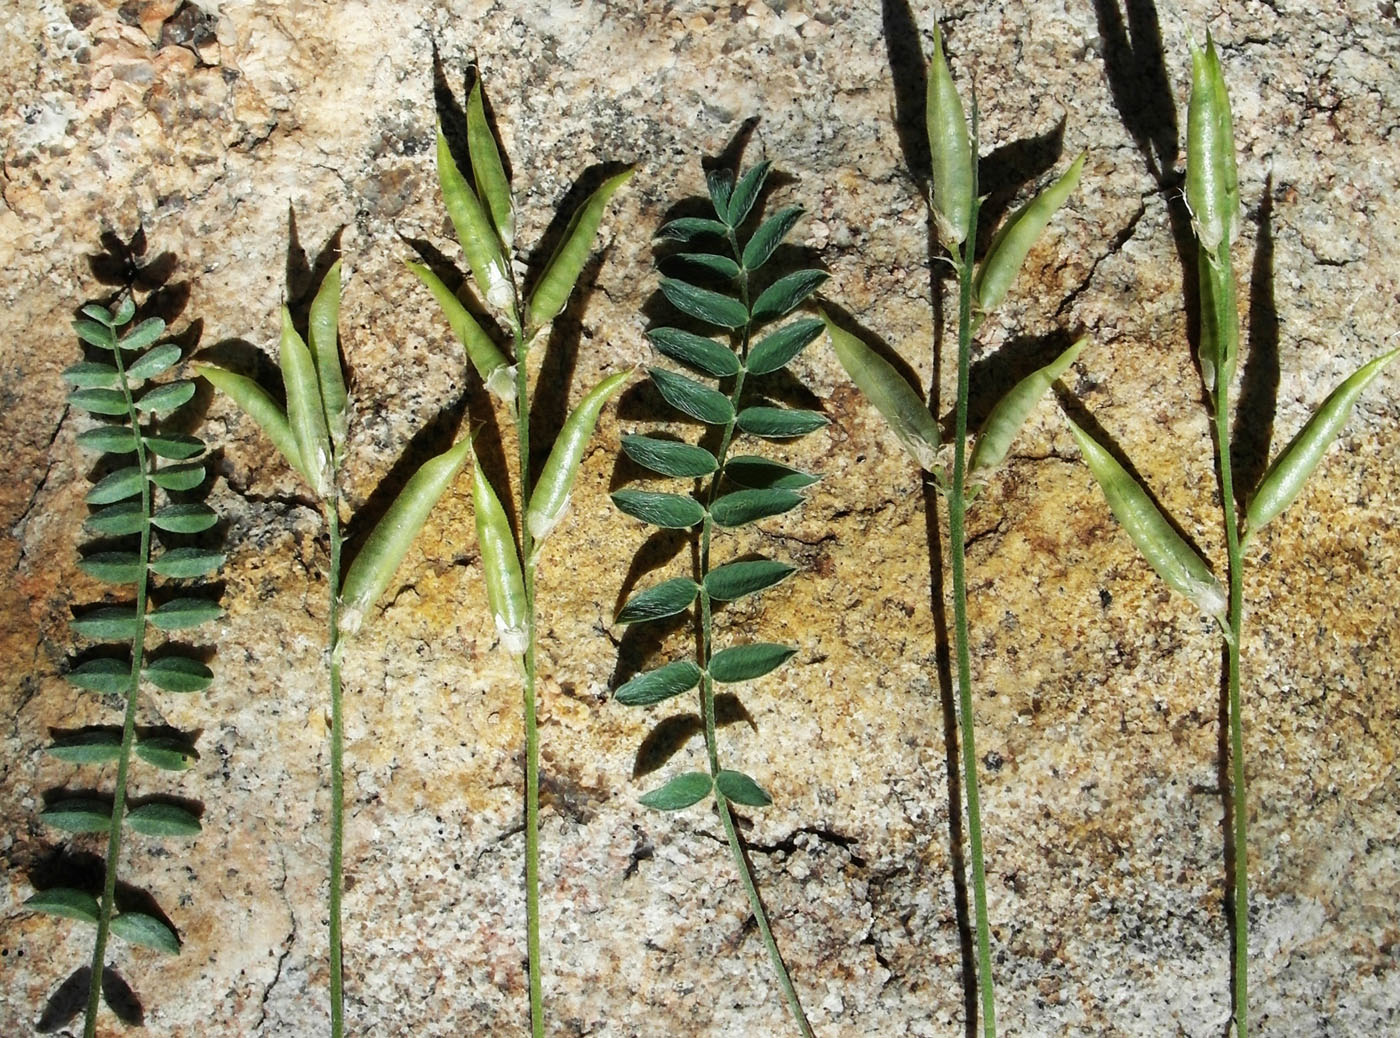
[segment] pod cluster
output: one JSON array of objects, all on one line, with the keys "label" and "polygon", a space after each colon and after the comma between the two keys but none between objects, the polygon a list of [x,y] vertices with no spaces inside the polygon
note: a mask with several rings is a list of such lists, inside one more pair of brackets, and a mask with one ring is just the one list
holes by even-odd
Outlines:
[{"label": "pod cluster", "polygon": [[[612,195],[633,176],[631,168],[606,178],[572,216],[563,236],[522,306],[509,259],[514,243],[514,205],[499,146],[486,116],[480,77],[473,82],[466,106],[468,168],[460,167],[445,136],[438,130],[436,160],[442,198],[478,292],[491,314],[510,330],[511,345],[504,349],[488,319],[476,313],[425,264],[410,262],[408,266],[430,292],[487,390],[515,412],[517,426],[526,436],[528,386],[521,384],[523,360],[542,331],[564,310],[590,254]],[[489,606],[502,644],[513,656],[526,653],[532,619],[525,570],[533,565],[539,545],[566,515],[581,460],[604,406],[631,376],[631,371],[610,375],[594,386],[568,416],[537,479],[521,488],[529,543],[518,539],[496,489],[474,461],[473,487],[474,514]]]}]

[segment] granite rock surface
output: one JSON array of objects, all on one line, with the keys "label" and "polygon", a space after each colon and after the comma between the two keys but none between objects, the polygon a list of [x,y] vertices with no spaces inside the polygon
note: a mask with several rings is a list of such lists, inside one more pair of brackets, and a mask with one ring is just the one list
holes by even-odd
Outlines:
[{"label": "granite rock surface", "polygon": [[[1245,318],[1240,469],[1256,474],[1343,376],[1394,343],[1400,284],[1400,22],[1394,2],[1143,2],[853,3],[848,0],[461,0],[327,3],[308,0],[21,0],[0,16],[0,381],[3,748],[0,755],[0,1034],[32,1034],[57,988],[90,957],[90,930],[21,907],[59,866],[103,850],[40,825],[45,795],[94,780],[42,752],[52,730],[111,721],[114,706],[68,686],[72,610],[103,595],[75,566],[92,460],[74,444],[87,418],[66,406],[60,372],[81,355],[69,318],[134,272],[191,353],[235,360],[271,378],[281,302],[303,305],[334,254],[347,270],[341,329],[357,402],[347,486],[356,507],[484,399],[431,301],[402,263],[431,248],[464,271],[435,187],[433,127],[476,60],[511,164],[525,270],[580,178],[611,162],[637,166],[604,222],[597,262],[556,330],[540,372],[561,407],[606,373],[653,360],[643,333],[657,309],[652,233],[678,202],[703,192],[701,161],[735,144],[785,173],[768,202],[806,207],[797,238],[832,275],[824,293],[855,325],[899,354],[948,411],[953,392],[950,284],[930,262],[920,140],[921,63],[938,20],[961,87],[977,86],[988,206],[1004,212],[1081,151],[1084,181],[976,342],[974,414],[1078,331],[1090,337],[1066,389],[1145,478],[1185,532],[1223,569],[1214,462],[1183,295],[1181,175],[1189,39],[1215,34],[1234,101],[1246,219],[1235,253]],[[1052,401],[1045,402],[974,507],[969,534],[973,666],[1000,1023],[1005,1036],[1220,1036],[1230,1013],[1224,895],[1219,636],[1153,577],[1106,509]],[[779,451],[823,476],[805,506],[723,546],[797,561],[799,576],[721,620],[723,632],[798,646],[787,667],[738,691],[743,714],[721,730],[721,751],[773,793],[774,806],[746,814],[748,846],[775,928],[817,1033],[826,1037],[965,1034],[963,962],[951,857],[947,683],[938,677],[943,519],[901,450],[825,348],[811,347],[794,366],[832,425]],[[1302,498],[1257,539],[1246,578],[1245,686],[1255,1033],[1262,1036],[1383,1035],[1400,1024],[1400,643],[1400,374],[1375,383]],[[109,960],[133,990],[151,1033],[214,1037],[324,1034],[327,1028],[325,538],[314,503],[251,422],[205,389],[196,404],[216,461],[207,499],[225,519],[224,617],[208,631],[217,681],[204,696],[143,698],[140,721],[197,732],[198,766],[176,777],[139,773],[140,792],[179,794],[202,804],[204,832],[188,846],[130,838],[120,875],[155,898],[184,942],[171,960],[115,943]],[[683,637],[641,646],[611,623],[625,583],[681,574],[687,557],[639,559],[648,532],[613,509],[619,437],[669,420],[637,390],[605,413],[566,521],[545,546],[540,583],[545,987],[553,1036],[719,1038],[793,1033],[713,814],[648,812],[636,796],[701,753],[694,739],[650,776],[638,747],[673,710],[629,711],[610,700],[620,675],[686,647]],[[366,634],[348,654],[347,982],[351,1033],[380,1036],[526,1034],[523,928],[522,743],[518,673],[495,641],[464,479],[434,514]]]}]

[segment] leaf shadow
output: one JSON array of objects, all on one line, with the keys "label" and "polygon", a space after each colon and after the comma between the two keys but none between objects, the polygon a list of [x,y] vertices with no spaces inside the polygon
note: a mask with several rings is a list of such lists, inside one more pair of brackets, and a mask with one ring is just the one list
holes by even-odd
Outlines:
[{"label": "leaf shadow", "polygon": [[692,611],[688,609],[672,616],[653,621],[629,625],[623,635],[616,641],[617,657],[610,680],[610,688],[615,690],[643,671],[648,663],[657,657],[663,647],[676,632],[690,627],[694,622]]},{"label": "leaf shadow", "polygon": [[82,966],[69,975],[50,995],[35,1028],[40,1033],[52,1033],[72,1022],[85,1009],[91,980],[91,966]]},{"label": "leaf shadow", "polygon": [[[54,848],[38,857],[28,870],[26,878],[32,887],[39,892],[61,887],[71,887],[100,897],[105,876],[104,858],[93,852],[75,849],[71,843]],[[45,799],[46,806],[50,801],[46,794]]]},{"label": "leaf shadow", "polygon": [[[85,1010],[91,981],[91,966],[82,966],[73,972],[49,997],[35,1028],[39,1033],[53,1033],[71,1023]],[[123,1024],[139,1027],[144,1025],[144,1009],[139,999],[127,981],[112,967],[103,967],[101,988],[104,1001]]]},{"label": "leaf shadow", "polygon": [[779,402],[789,407],[825,413],[824,401],[785,368],[775,372],[760,376],[755,381],[761,384],[752,398],[748,392],[744,393],[743,406],[768,406],[775,402]]},{"label": "leaf shadow", "polygon": [[927,82],[927,65],[918,24],[906,0],[882,0],[882,20],[888,62],[892,73],[894,93],[894,124],[907,169],[923,195],[927,195],[932,176],[931,157],[926,128]]},{"label": "leaf shadow", "polygon": [[978,187],[984,199],[979,209],[977,255],[982,256],[989,246],[996,230],[1020,190],[1053,169],[1063,155],[1063,140],[1067,117],[1062,115],[1058,123],[1043,133],[1004,144],[978,159]]},{"label": "leaf shadow", "polygon": [[[198,358],[200,362],[213,364],[250,379],[255,382],[268,393],[285,413],[286,409],[286,398],[279,367],[275,359],[248,340],[240,337],[225,339],[204,348]],[[196,400],[212,401],[213,389],[206,389],[202,396],[197,393]]]},{"label": "leaf shadow", "polygon": [[465,274],[437,246],[425,239],[400,235],[400,240],[415,252],[420,262],[427,267],[443,284],[449,288],[491,340],[507,357],[513,353],[508,334],[494,315],[490,314],[475,292],[475,286],[469,274]]},{"label": "leaf shadow", "polygon": [[[69,887],[87,892],[100,899],[105,881],[105,861],[100,855],[86,851],[74,850],[69,846],[60,846],[37,860],[29,869],[26,877],[37,892],[62,887]],[[138,911],[160,919],[176,930],[151,894],[119,878],[116,885],[116,906],[118,911]],[[46,807],[59,800],[77,798],[100,801],[112,805],[112,795],[91,787],[86,788],[50,787],[40,794]]]},{"label": "leaf shadow", "polygon": [[139,225],[129,239],[123,239],[115,230],[107,229],[98,236],[102,251],[86,256],[90,270],[98,283],[119,289],[108,301],[112,300],[123,291],[153,292],[166,284],[174,274],[178,261],[174,253],[165,251],[147,260],[148,240],[143,226]]},{"label": "leaf shadow", "polygon": [[144,1009],[135,991],[125,979],[112,967],[104,966],[102,973],[102,992],[104,1001],[121,1022],[129,1026],[144,1026]]},{"label": "leaf shadow", "polygon": [[584,340],[593,338],[593,332],[582,319],[597,284],[598,276],[611,251],[610,247],[590,254],[580,274],[578,281],[563,310],[552,322],[532,395],[530,415],[531,471],[531,489],[550,453],[569,413],[569,402],[580,350]]},{"label": "leaf shadow", "polygon": [[[310,308],[332,266],[342,258],[342,240],[345,224],[337,228],[312,260],[302,244],[294,208],[288,203],[288,242],[285,265],[285,304],[295,329],[305,342],[309,342],[308,331]],[[337,343],[342,372],[347,370],[343,354],[343,344],[337,335]]]},{"label": "leaf shadow", "polygon": [[[654,725],[639,747],[633,765],[632,778],[636,780],[656,771],[682,750],[689,741],[703,732],[703,723],[699,715],[694,713],[683,713],[668,717]],[[756,722],[736,695],[729,693],[720,693],[715,695],[715,720],[717,729],[743,721],[755,733],[758,729]]]},{"label": "leaf shadow", "polygon": [[[977,1036],[978,984],[967,876],[957,714],[954,692],[938,496],[933,482],[920,476],[929,554],[929,584],[947,785],[948,843],[958,938],[965,1038]],[[923,53],[912,57],[907,46],[891,40],[892,34],[902,41],[923,39],[908,0],[882,0],[889,61],[894,82],[897,126],[905,161],[926,199],[931,179],[931,160],[925,128],[927,72]],[[926,260],[932,316],[931,373],[927,392],[919,392],[936,419],[941,410],[940,378],[945,344],[944,285],[953,279],[951,267],[945,260],[932,210],[926,207]],[[895,365],[896,352],[878,337],[862,333],[864,342],[878,342],[877,350],[916,386],[921,386],[911,367],[901,360]],[[979,160],[979,177],[997,178],[1000,159],[984,168]]]},{"label": "leaf shadow", "polygon": [[1168,181],[1176,177],[1173,167],[1177,156],[1179,131],[1171,83],[1167,72],[1159,18],[1154,0],[1094,0],[1094,7],[1110,95],[1124,125],[1144,159],[1150,173],[1165,188]]},{"label": "leaf shadow", "polygon": [[[687,530],[658,529],[650,535],[634,555],[615,600],[614,615],[620,611],[641,578],[663,567],[680,555],[693,540],[693,535]],[[639,628],[631,627],[629,633]],[[652,624],[642,625],[649,629]]]},{"label": "leaf shadow", "polygon": [[702,156],[701,161],[702,170],[707,174],[726,170],[736,173],[761,121],[761,116],[754,115],[746,118],[720,151],[715,156]]},{"label": "leaf shadow", "polygon": [[1241,505],[1262,479],[1267,467],[1277,410],[1277,401],[1280,382],[1280,323],[1275,292],[1274,265],[1275,239],[1273,225],[1273,177],[1271,172],[1267,175],[1257,216],[1258,230],[1252,264],[1250,302],[1247,321],[1249,350],[1242,375],[1231,449],[1231,461],[1235,474],[1236,497]]},{"label": "leaf shadow", "polygon": [[197,583],[168,581],[151,589],[147,599],[152,606],[159,607],[174,599],[197,599],[210,602],[216,606],[222,601],[228,583],[223,580],[205,580]]},{"label": "leaf shadow", "polygon": [[1179,149],[1179,128],[1172,85],[1167,70],[1156,0],[1093,0],[1110,94],[1121,120],[1141,154],[1148,173],[1155,180],[1166,207],[1170,227],[1182,272],[1182,296],[1185,306],[1187,333],[1195,366],[1200,371],[1199,351],[1201,334],[1198,250],[1183,192],[1184,174],[1175,167]]}]

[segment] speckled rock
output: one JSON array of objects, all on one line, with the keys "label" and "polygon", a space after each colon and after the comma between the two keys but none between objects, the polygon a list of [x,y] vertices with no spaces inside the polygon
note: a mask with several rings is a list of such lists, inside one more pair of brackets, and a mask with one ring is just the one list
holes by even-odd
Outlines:
[{"label": "speckled rock", "polygon": [[[770,201],[808,208],[798,237],[833,274],[825,295],[930,380],[946,411],[953,391],[948,283],[931,266],[919,177],[918,74],[936,12],[826,0],[612,4],[589,0],[20,2],[1,16],[0,425],[8,475],[0,487],[4,738],[0,761],[0,1034],[31,1034],[58,986],[90,957],[90,931],[21,907],[58,864],[102,849],[39,824],[45,795],[94,780],[42,753],[50,731],[111,720],[111,707],[66,685],[71,611],[103,593],[75,568],[91,460],[73,442],[86,418],[65,408],[60,371],[80,356],[67,320],[131,261],[187,346],[271,368],[280,302],[302,302],[338,244],[348,273],[341,327],[358,403],[347,476],[360,505],[474,389],[432,303],[402,264],[424,242],[457,263],[432,168],[436,86],[462,101],[465,66],[478,59],[513,172],[524,263],[584,171],[619,160],[639,170],[606,217],[596,273],[561,325],[543,376],[574,401],[601,373],[647,362],[653,231],[675,203],[702,191],[701,166],[753,119],[744,159],[771,158],[787,176]],[[1218,567],[1223,550],[1208,429],[1183,301],[1179,175],[1190,34],[1215,33],[1234,100],[1246,221],[1235,255],[1247,317],[1241,469],[1255,473],[1344,374],[1393,343],[1400,284],[1400,23],[1393,2],[1190,1],[1156,19],[1148,2],[1016,0],[942,7],[955,75],[980,98],[984,188],[1001,211],[1082,150],[1084,181],[977,342],[975,412],[1072,331],[1091,337],[1068,387]],[[1049,401],[977,503],[969,531],[973,660],[1000,1023],[1006,1036],[1218,1036],[1229,1014],[1217,632],[1154,579],[1107,511]],[[929,531],[946,536],[907,460],[825,350],[813,347],[794,366],[833,424],[780,452],[824,475],[802,509],[721,546],[796,560],[800,576],[723,619],[724,628],[798,646],[791,664],[740,691],[745,718],[721,730],[722,753],[766,784],[776,803],[747,817],[751,856],[800,993],[821,1036],[963,1034],[965,987],[951,867],[946,688],[939,678]],[[1399,771],[1400,379],[1375,383],[1304,496],[1260,537],[1246,576],[1245,682],[1255,1034],[1303,1037],[1389,1034],[1400,1022]],[[222,620],[208,629],[217,681],[204,696],[145,698],[140,719],[198,733],[199,765],[179,777],[138,775],[141,793],[172,792],[202,803],[204,832],[187,847],[131,838],[120,875],[155,898],[184,941],[174,960],[113,945],[110,960],[133,989],[152,1034],[274,1037],[327,1031],[325,544],[315,505],[247,419],[207,392],[196,404],[218,469],[208,499],[227,520]],[[348,654],[347,980],[351,1033],[380,1036],[525,1034],[520,686],[487,615],[466,485],[440,505],[365,637]],[[552,1036],[731,1038],[792,1033],[714,817],[699,809],[663,816],[639,807],[638,748],[668,711],[619,708],[609,695],[632,647],[610,620],[648,533],[609,505],[620,435],[665,420],[636,393],[605,415],[565,523],[545,547],[540,588],[545,984]],[[667,767],[700,757],[693,740]]]}]

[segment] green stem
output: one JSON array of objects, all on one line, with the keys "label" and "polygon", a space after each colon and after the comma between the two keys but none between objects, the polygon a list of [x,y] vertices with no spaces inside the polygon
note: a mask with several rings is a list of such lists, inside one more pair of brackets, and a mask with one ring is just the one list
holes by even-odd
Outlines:
[{"label": "green stem", "polygon": [[339,495],[337,490],[325,504],[330,548],[329,577],[329,623],[331,723],[331,825],[329,915],[331,1030],[333,1038],[341,1038],[344,1032],[344,1004],[342,938],[344,801],[343,756],[344,733],[340,649],[340,636],[338,627],[342,542],[339,514]]},{"label": "green stem", "polygon": [[536,565],[532,535],[524,518],[528,515],[531,495],[529,422],[530,414],[526,342],[516,320],[516,419],[519,456],[520,516],[520,544],[527,624],[527,644],[522,664],[524,677],[523,704],[526,749],[525,866],[528,981],[532,1038],[543,1038],[544,1030],[540,937],[539,855],[539,740],[537,720],[536,679],[537,631],[535,602]]},{"label": "green stem", "polygon": [[122,842],[122,827],[126,806],[129,765],[134,741],[140,676],[143,665],[149,571],[145,569],[150,554],[152,501],[150,462],[141,433],[141,425],[127,377],[121,348],[112,350],[126,404],[128,419],[135,434],[137,464],[141,474],[141,495],[142,522],[138,553],[144,570],[137,584],[135,610],[139,627],[132,640],[131,672],[127,689],[121,746],[118,760],[105,866],[104,884],[95,939],[84,1028],[84,1038],[95,1038],[98,1013],[100,1009],[105,955],[115,903],[118,863]]},{"label": "green stem", "polygon": [[[1215,290],[1211,293],[1216,309],[1216,322],[1221,340],[1220,356],[1230,361],[1219,366],[1215,396],[1214,428],[1219,462],[1220,488],[1229,570],[1228,636],[1226,642],[1227,672],[1227,705],[1230,751],[1230,807],[1233,824],[1234,864],[1232,881],[1233,925],[1232,1001],[1237,1038],[1248,1038],[1248,942],[1247,803],[1240,686],[1240,649],[1243,602],[1243,563],[1232,475],[1229,394],[1238,334],[1238,316],[1232,264],[1228,243],[1223,243],[1218,256],[1209,269]],[[1211,262],[1204,255],[1201,262]]]},{"label": "green stem", "polygon": [[[712,603],[703,579],[710,572],[710,551],[713,523],[709,510],[717,496],[737,421],[737,413],[747,373],[746,364],[751,328],[745,324],[740,350],[741,363],[730,397],[734,417],[725,425],[716,457],[718,464],[705,493],[705,515],[701,525],[700,574],[701,645],[700,650],[701,679],[700,690],[705,742],[711,777],[716,779],[720,771],[717,743],[714,688],[709,666],[713,651],[713,618]],[[773,933],[750,865],[726,798],[716,785],[714,792],[716,806],[756,923],[787,1005],[804,1038],[815,1038]],[[747,309],[749,305],[747,272],[743,272],[739,280],[741,299]],[[743,256],[732,229],[728,236],[737,260]]]},{"label": "green stem", "polygon": [[[959,723],[968,819],[969,854],[971,859],[978,962],[978,985],[984,1038],[996,1038],[995,995],[993,980],[982,839],[970,662],[965,555],[966,475],[966,450],[972,321],[971,307],[974,239],[971,233],[957,259],[959,287],[958,333],[958,363],[953,472],[948,499],[956,663],[959,700]],[[979,204],[974,198],[970,227],[976,229]]]}]

